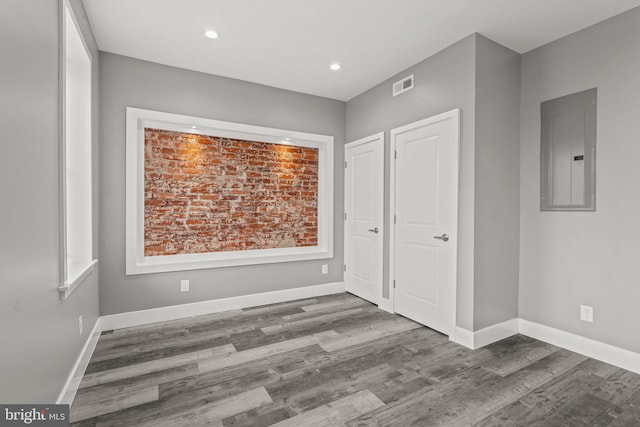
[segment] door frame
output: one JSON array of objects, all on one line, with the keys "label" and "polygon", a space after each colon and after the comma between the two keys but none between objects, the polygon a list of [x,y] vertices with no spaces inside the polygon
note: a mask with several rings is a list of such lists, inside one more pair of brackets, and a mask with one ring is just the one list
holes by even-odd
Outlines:
[{"label": "door frame", "polygon": [[[382,153],[381,160],[381,175],[375,178],[376,184],[381,189],[382,193],[381,203],[378,207],[380,215],[381,221],[379,234],[382,241],[381,247],[382,253],[380,266],[381,272],[380,276],[381,280],[378,286],[377,301],[371,301],[379,306],[383,300],[384,278],[384,251],[385,247],[384,243],[385,231],[384,208],[385,208],[384,198],[385,194],[384,187],[385,170],[384,163],[384,145],[385,139],[384,132],[381,132],[356,140],[346,143],[344,147],[345,170],[347,169],[347,150],[360,145],[369,144],[377,144],[381,145]],[[348,268],[346,264],[347,252],[347,233],[346,220],[347,201],[348,197],[346,172],[345,171],[344,179],[344,236],[343,240],[344,266]],[[345,288],[346,286],[346,277],[345,279]]]},{"label": "door frame", "polygon": [[389,301],[385,303],[385,310],[395,314],[395,288],[394,284],[395,276],[395,221],[394,221],[396,209],[395,205],[396,199],[395,195],[396,177],[396,135],[421,127],[447,120],[452,120],[454,127],[453,132],[453,136],[456,143],[457,167],[454,184],[456,188],[455,207],[456,218],[455,223],[455,229],[450,233],[457,237],[452,241],[456,246],[455,251],[456,257],[455,261],[456,269],[454,273],[454,286],[453,295],[454,301],[449,303],[452,305],[451,334],[451,338],[454,336],[457,323],[457,285],[458,277],[457,273],[458,263],[458,255],[457,257],[459,237],[458,235],[459,217],[459,196],[460,192],[459,183],[460,161],[460,109],[457,108],[452,110],[393,129],[390,132],[391,157],[390,166],[389,221]]}]

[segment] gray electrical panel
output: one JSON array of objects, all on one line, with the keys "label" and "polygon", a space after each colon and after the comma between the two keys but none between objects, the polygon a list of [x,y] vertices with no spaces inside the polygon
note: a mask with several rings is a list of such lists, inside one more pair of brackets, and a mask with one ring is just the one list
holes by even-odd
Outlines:
[{"label": "gray electrical panel", "polygon": [[595,211],[595,182],[597,113],[597,88],[587,90],[541,103],[541,183],[540,206],[542,211]]}]

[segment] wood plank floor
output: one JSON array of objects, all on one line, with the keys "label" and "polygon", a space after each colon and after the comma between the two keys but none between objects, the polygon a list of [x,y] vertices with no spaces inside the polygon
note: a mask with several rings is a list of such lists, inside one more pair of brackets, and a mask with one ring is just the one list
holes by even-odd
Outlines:
[{"label": "wood plank floor", "polygon": [[402,317],[383,312],[367,302],[348,294],[338,294],[137,327],[103,332],[70,411],[73,426],[372,426],[640,426],[640,375],[519,335],[474,351],[452,343],[445,336]]}]

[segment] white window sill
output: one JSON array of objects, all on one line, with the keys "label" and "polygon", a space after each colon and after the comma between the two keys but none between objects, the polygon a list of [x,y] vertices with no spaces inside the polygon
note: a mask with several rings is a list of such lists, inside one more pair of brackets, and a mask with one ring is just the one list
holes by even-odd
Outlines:
[{"label": "white window sill", "polygon": [[130,275],[179,271],[253,265],[333,258],[332,248],[305,247],[303,248],[292,248],[237,251],[197,254],[189,254],[166,256],[142,257],[138,259],[132,259],[127,264],[126,274]]},{"label": "white window sill", "polygon": [[58,288],[60,295],[61,300],[66,300],[73,292],[84,280],[94,269],[98,262],[95,258],[87,267],[76,279],[69,283],[66,283]]}]

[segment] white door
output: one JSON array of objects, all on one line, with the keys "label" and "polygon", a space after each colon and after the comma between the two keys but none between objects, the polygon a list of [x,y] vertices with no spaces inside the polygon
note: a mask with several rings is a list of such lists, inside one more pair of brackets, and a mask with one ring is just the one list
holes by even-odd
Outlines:
[{"label": "white door", "polygon": [[344,277],[346,290],[377,305],[382,294],[383,272],[383,215],[384,203],[383,198],[384,176],[384,132],[345,145],[345,268]]},{"label": "white door", "polygon": [[391,177],[391,212],[395,214],[395,225],[391,239],[391,281],[395,280],[394,305],[395,312],[451,336],[455,327],[457,247],[458,156],[459,146],[459,109],[395,129],[391,131],[392,148],[395,152],[395,160],[392,164]]}]

